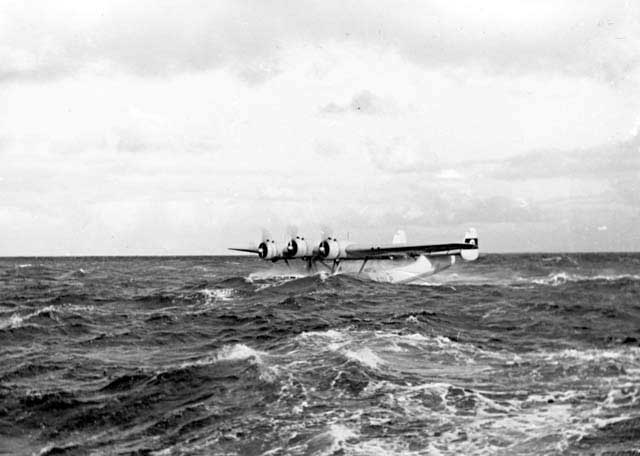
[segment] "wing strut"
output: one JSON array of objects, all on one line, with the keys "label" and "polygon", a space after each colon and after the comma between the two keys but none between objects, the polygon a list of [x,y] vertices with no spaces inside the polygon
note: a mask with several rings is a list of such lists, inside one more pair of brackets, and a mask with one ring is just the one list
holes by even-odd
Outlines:
[{"label": "wing strut", "polygon": [[369,258],[365,258],[359,270],[358,275],[360,275],[362,273]]}]

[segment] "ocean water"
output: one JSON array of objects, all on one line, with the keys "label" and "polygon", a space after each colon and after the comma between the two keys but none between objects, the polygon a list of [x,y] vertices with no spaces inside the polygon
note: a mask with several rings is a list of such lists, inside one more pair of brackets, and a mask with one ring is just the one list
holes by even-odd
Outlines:
[{"label": "ocean water", "polygon": [[394,285],[346,275],[303,275],[246,257],[103,258],[32,258],[0,259],[0,454],[288,455],[637,454],[640,450],[640,254],[578,254],[486,255],[473,263],[459,264],[419,285]]}]

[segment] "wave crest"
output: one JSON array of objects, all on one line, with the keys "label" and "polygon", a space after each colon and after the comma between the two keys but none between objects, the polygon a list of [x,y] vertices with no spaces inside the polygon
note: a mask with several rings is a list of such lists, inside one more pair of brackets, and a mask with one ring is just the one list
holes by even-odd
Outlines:
[{"label": "wave crest", "polygon": [[626,280],[636,281],[640,280],[640,275],[630,274],[614,274],[608,275],[604,274],[600,274],[592,276],[568,273],[562,270],[561,272],[551,273],[547,277],[539,278],[522,278],[519,280],[540,285],[559,286],[563,285],[567,283],[600,281],[611,282]]},{"label": "wave crest", "polygon": [[5,319],[0,319],[0,329],[16,329],[21,327],[29,320],[43,314],[47,314],[51,315],[57,310],[52,306],[47,306],[43,308],[36,311],[23,316],[16,313],[12,314],[9,318]]}]

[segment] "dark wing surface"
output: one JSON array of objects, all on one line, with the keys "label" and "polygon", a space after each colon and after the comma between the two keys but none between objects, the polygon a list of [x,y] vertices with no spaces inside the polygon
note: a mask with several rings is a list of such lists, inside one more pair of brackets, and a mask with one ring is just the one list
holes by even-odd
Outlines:
[{"label": "dark wing surface", "polygon": [[392,245],[365,247],[355,245],[346,247],[347,257],[344,259],[391,259],[405,257],[432,256],[455,255],[459,255],[462,250],[470,250],[477,249],[476,245],[469,243],[449,243],[445,244],[415,245]]},{"label": "dark wing surface", "polygon": [[243,252],[259,254],[259,250],[256,248],[252,249],[248,248],[228,248],[228,250]]}]

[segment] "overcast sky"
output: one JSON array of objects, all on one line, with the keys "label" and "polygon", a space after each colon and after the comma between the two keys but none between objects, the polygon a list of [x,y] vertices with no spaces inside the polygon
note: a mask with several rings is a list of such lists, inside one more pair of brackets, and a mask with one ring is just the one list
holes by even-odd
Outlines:
[{"label": "overcast sky", "polygon": [[259,239],[262,226],[280,238],[293,223],[308,237],[318,238],[321,224],[333,227],[334,234],[365,242],[389,242],[397,228],[404,228],[410,241],[451,241],[462,237],[467,227],[476,226],[484,251],[567,251],[640,250],[640,1],[620,1],[317,1],[53,1],[6,0],[0,3],[0,255],[131,254],[215,254]]}]

